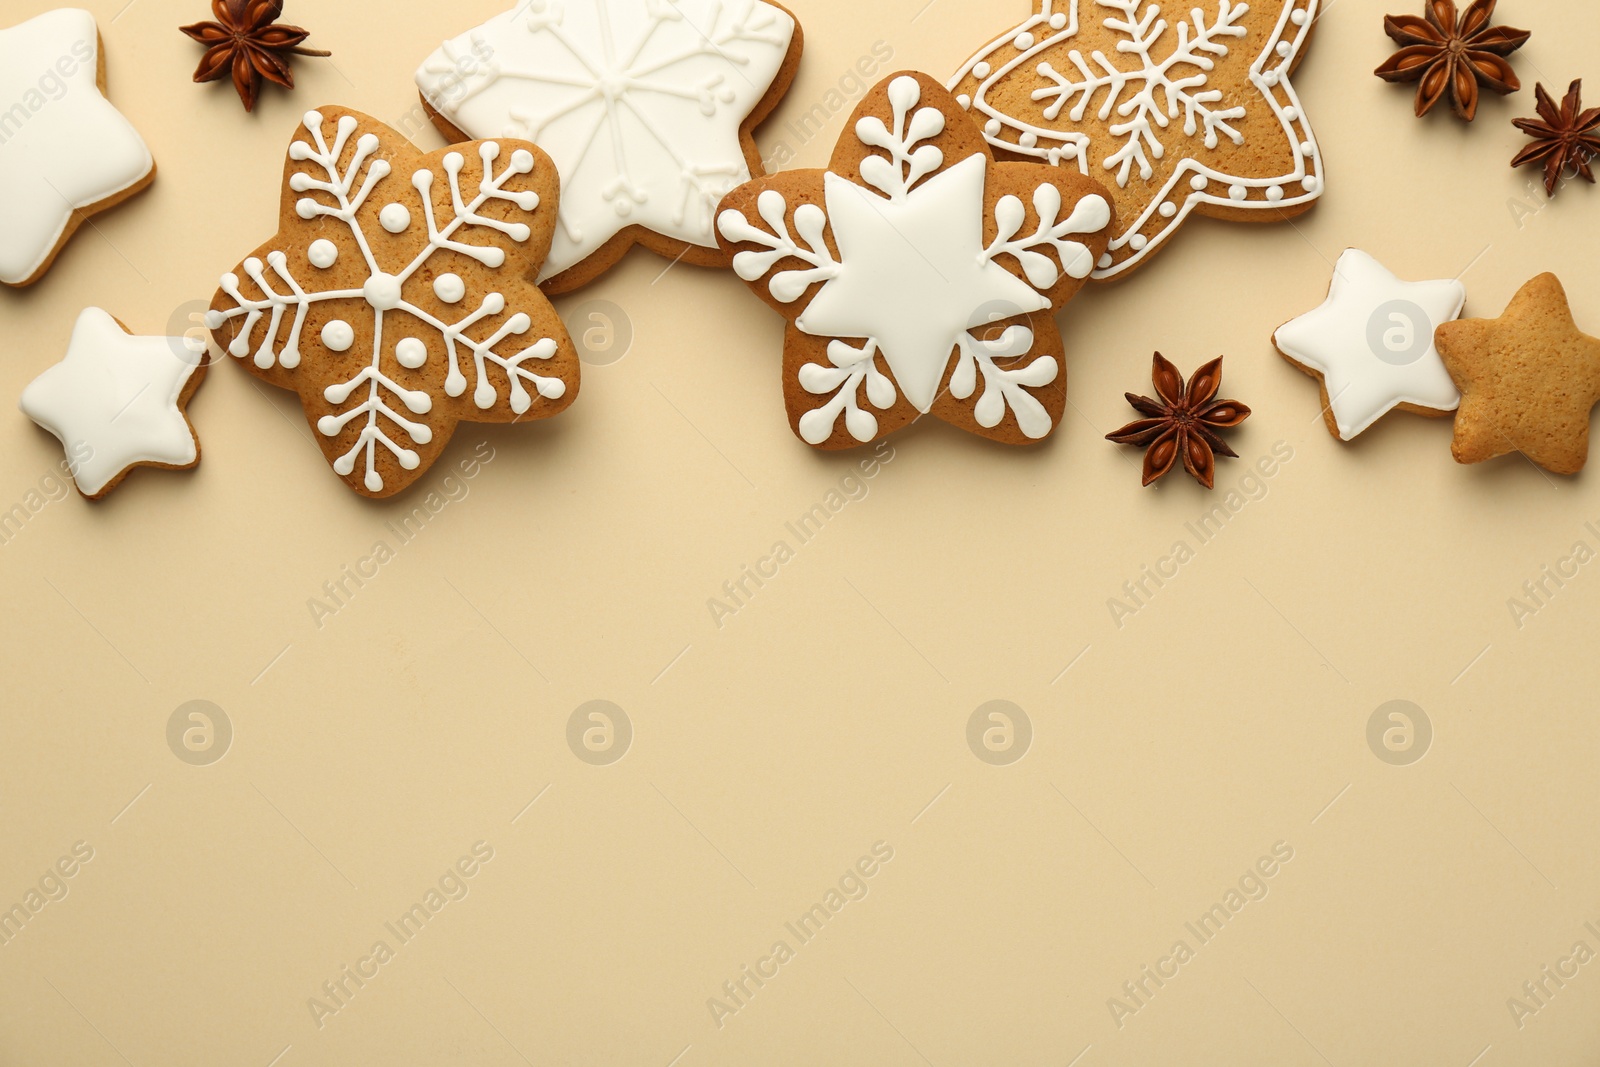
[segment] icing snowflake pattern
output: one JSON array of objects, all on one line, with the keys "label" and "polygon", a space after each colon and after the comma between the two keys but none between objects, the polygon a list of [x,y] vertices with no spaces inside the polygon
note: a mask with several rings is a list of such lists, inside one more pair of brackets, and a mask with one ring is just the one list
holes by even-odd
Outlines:
[{"label": "icing snowflake pattern", "polygon": [[[308,417],[336,473],[371,496],[389,496],[411,482],[434,459],[459,420],[505,422],[554,414],[577,386],[571,343],[563,330],[534,330],[534,321],[559,324],[545,299],[528,281],[511,277],[519,260],[538,256],[552,226],[530,226],[543,202],[540,189],[555,200],[550,162],[532,146],[485,141],[424,157],[411,152],[393,131],[353,112],[333,109],[304,115],[303,132],[290,145],[285,230],[223,278],[207,322],[231,356],[248,360],[258,376],[301,393]],[[471,264],[497,272],[496,291],[472,294],[459,272]],[[392,185],[405,180],[416,195],[401,198]],[[318,285],[322,275],[361,284]],[[370,346],[351,351],[366,334],[370,323]],[[402,198],[420,207],[419,220]]]},{"label": "icing snowflake pattern", "polygon": [[1235,218],[1250,210],[1271,210],[1288,217],[1310,206],[1321,194],[1321,156],[1288,76],[1301,57],[1321,0],[1043,0],[1038,14],[970,59],[950,85],[994,146],[1011,155],[1069,167],[1110,181],[1123,231],[1114,236],[1093,277],[1107,278],[1138,266],[1193,212]]},{"label": "icing snowflake pattern", "polygon": [[750,178],[755,152],[741,144],[740,124],[760,105],[781,69],[796,35],[796,23],[784,10],[761,0],[523,0],[515,9],[440,47],[415,76],[426,101],[451,123],[471,135],[514,137],[538,142],[554,158],[565,186],[555,244],[541,281],[548,280],[593,254],[630,224],[691,244],[715,249],[714,212],[723,195]]},{"label": "icing snowflake pattern", "polygon": [[[870,441],[924,413],[1001,440],[1038,440],[1052,433],[1064,405],[1064,388],[1038,396],[1062,376],[1060,337],[1049,313],[1072,295],[1093,270],[1112,211],[1097,184],[1045,167],[1012,164],[1038,181],[1028,203],[994,188],[999,171],[976,130],[942,88],[902,74],[871,93],[828,170],[752,183],[726,200],[718,225],[737,274],[791,319],[802,341],[786,347],[786,370],[810,404],[790,413],[798,436],[815,447],[840,448]],[[889,122],[872,112],[886,99]]]}]

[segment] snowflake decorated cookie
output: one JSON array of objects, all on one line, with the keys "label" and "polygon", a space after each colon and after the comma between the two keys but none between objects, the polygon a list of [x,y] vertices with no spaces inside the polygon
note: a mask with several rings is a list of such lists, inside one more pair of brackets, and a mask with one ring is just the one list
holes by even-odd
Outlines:
[{"label": "snowflake decorated cookie", "polygon": [[784,345],[783,382],[792,429],[806,442],[820,449],[844,449],[876,440],[927,414],[994,440],[1020,445],[1050,436],[1066,406],[1064,348],[1053,314],[1081,288],[1105,250],[1114,213],[1105,187],[1071,171],[1030,163],[997,163],[978,129],[949,93],[925,75],[898,74],[879,85],[863,100],[826,170],[796,171],[748,183],[724,199],[717,227],[738,275],[790,322]]},{"label": "snowflake decorated cookie", "polygon": [[193,468],[200,462],[199,441],[185,410],[206,374],[204,343],[192,338],[134,336],[110,314],[96,307],[82,311],[74,328],[65,358],[35,379],[24,391],[19,406],[27,416],[61,440],[77,488],[86,498],[100,499],[112,491],[135,467],[145,466],[175,470]]},{"label": "snowflake decorated cookie", "polygon": [[149,186],[156,166],[142,138],[104,95],[104,62],[95,18],[87,11],[62,7],[0,31],[0,283],[20,288],[39,281],[75,230],[89,217],[119,204]]},{"label": "snowflake decorated cookie", "polygon": [[1120,225],[1093,273],[1096,280],[1121,276],[1143,264],[1171,237],[1191,213],[1237,221],[1273,221],[1298,215],[1311,207],[1323,192],[1322,156],[1289,76],[1304,55],[1322,0],[1042,0],[1039,12],[970,59],[950,84],[1002,157],[1044,161],[1104,180],[1112,192]]},{"label": "snowflake decorated cookie", "polygon": [[571,341],[553,307],[534,282],[554,234],[560,180],[550,159],[530,143],[511,140],[474,141],[422,156],[399,133],[369,117],[340,107],[308,112],[288,149],[278,234],[222,279],[206,321],[217,343],[264,381],[298,393],[315,438],[335,472],[356,492],[375,499],[395,495],[419,478],[441,454],[459,422],[508,423],[549,417],[569,406],[579,389],[579,362]]},{"label": "snowflake decorated cookie", "polygon": [[1357,249],[1349,249],[1338,259],[1325,303],[1281,326],[1274,334],[1274,344],[1287,361],[1320,381],[1325,419],[1330,432],[1343,441],[1352,440],[1394,409],[1439,418],[1458,409],[1461,398],[1434,345],[1435,330],[1460,316],[1467,295],[1459,280],[1403,281],[1371,256]]},{"label": "snowflake decorated cookie", "polygon": [[562,181],[560,223],[540,280],[551,294],[571,291],[595,279],[637,243],[678,262],[726,267],[714,233],[715,208],[724,194],[765,171],[752,134],[785,94],[798,67],[803,34],[791,13],[769,0],[520,0],[513,8],[443,45],[415,73],[425,106],[442,132],[452,139],[511,137],[534,141],[553,157]]}]

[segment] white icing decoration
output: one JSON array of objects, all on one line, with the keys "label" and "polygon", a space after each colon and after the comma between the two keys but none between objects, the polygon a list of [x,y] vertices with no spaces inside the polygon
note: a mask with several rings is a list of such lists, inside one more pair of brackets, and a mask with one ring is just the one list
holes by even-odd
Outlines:
[{"label": "white icing decoration", "polygon": [[36,276],[61,241],[74,212],[114,197],[142,183],[155,167],[149,150],[127,119],[102,95],[97,84],[99,49],[96,19],[87,11],[62,7],[0,31],[0,283],[19,285]]},{"label": "white icing decoration", "polygon": [[433,283],[435,295],[443,302],[454,305],[464,298],[466,290],[465,282],[459,275],[447,272],[438,276]]},{"label": "white icing decoration", "polygon": [[411,213],[405,205],[398,203],[391,203],[381,209],[379,217],[380,224],[389,234],[399,234],[403,232],[411,225]]},{"label": "white icing decoration", "polygon": [[[291,274],[284,252],[245,261],[245,272],[264,296],[247,299],[233,273],[222,277],[221,288],[238,306],[226,312],[209,312],[206,323],[213,331],[238,316],[245,318],[228,352],[239,358],[251,355],[251,337],[260,320],[271,317],[252,359],[259,369],[300,365],[299,339],[310,307],[320,302],[359,299],[369,306],[373,320],[371,359],[353,378],[325,389],[326,402],[341,406],[366,385],[363,400],[338,415],[320,418],[317,429],[327,437],[339,436],[352,421],[365,418],[353,447],[333,464],[336,472],[348,477],[363,454],[367,463],[363,483],[373,493],[384,487],[376,468],[376,448],[381,445],[407,470],[417,470],[421,457],[389,434],[404,435],[417,445],[431,442],[433,430],[404,416],[385,399],[392,398],[414,415],[430,412],[434,399],[425,392],[403,388],[383,371],[385,316],[401,312],[439,333],[450,364],[444,391],[453,398],[465,394],[469,383],[460,368],[461,348],[470,354],[474,368],[473,401],[487,411],[501,399],[486,370],[491,363],[509,379],[508,407],[520,416],[533,406],[529,386],[541,397],[557,400],[568,388],[562,379],[538,375],[522,365],[529,360],[548,360],[558,352],[557,341],[542,337],[512,356],[499,354],[501,342],[531,330],[531,317],[518,311],[481,341],[466,334],[475,324],[506,311],[506,298],[499,292],[486,293],[476,309],[454,323],[441,320],[405,298],[406,283],[439,253],[448,249],[495,270],[506,262],[500,247],[469,243],[461,231],[466,227],[489,228],[523,243],[532,236],[527,223],[505,221],[482,214],[481,209],[497,199],[530,214],[540,206],[537,193],[504,189],[509,178],[534,171],[534,155],[521,148],[496,172],[502,146],[491,140],[478,146],[480,173],[464,182],[465,159],[460,152],[448,152],[441,161],[454,211],[452,222],[440,227],[432,200],[433,170],[417,170],[408,180],[421,195],[427,235],[408,265],[392,274],[380,269],[361,221],[361,209],[390,175],[391,164],[375,157],[380,140],[370,133],[357,137],[351,158],[341,171],[340,162],[360,123],[351,115],[340,117],[332,143],[326,139],[323,115],[312,110],[302,122],[311,140],[295,140],[289,151],[290,160],[310,165],[292,174],[290,188],[322,195],[300,200],[298,213],[307,220],[324,217],[343,223],[369,274],[361,289],[309,291]],[[323,342],[339,352],[353,345],[354,329],[337,319],[323,328]],[[409,368],[417,350],[403,341],[395,347],[397,361]],[[280,349],[279,336],[287,318],[291,321]],[[472,200],[465,199],[462,188],[476,190]],[[426,346],[415,366],[426,360]]]},{"label": "white icing decoration", "polygon": [[[981,152],[948,166],[942,150],[928,141],[944,132],[946,117],[934,107],[919,108],[921,85],[902,75],[888,86],[893,128],[871,115],[857,122],[854,135],[873,152],[860,163],[861,185],[829,171],[824,178],[825,209],[810,203],[791,210],[782,194],[769,188],[757,198],[758,227],[738,210],[723,211],[718,226],[726,240],[761,246],[735,255],[734,270],[749,283],[765,277],[781,259],[799,260],[804,266],[771,275],[767,290],[781,303],[795,303],[820,283],[821,287],[794,323],[803,333],[829,338],[828,365],[805,364],[797,380],[807,392],[830,399],[798,420],[802,439],[818,445],[833,436],[841,414],[850,437],[865,443],[877,435],[878,421],[859,399],[883,411],[901,394],[920,412],[930,412],[952,360],[951,396],[962,401],[973,396],[981,372],[985,389],[974,405],[974,419],[987,429],[999,425],[1009,407],[1024,435],[1037,439],[1050,433],[1053,420],[1028,389],[1049,385],[1061,371],[1054,356],[1041,356],[1021,367],[1001,369],[995,361],[1027,355],[1036,343],[1032,330],[1010,326],[997,341],[980,340],[970,332],[1004,319],[1051,308],[1043,293],[1065,275],[1085,279],[1094,268],[1093,254],[1077,237],[1104,231],[1112,210],[1099,194],[1083,197],[1064,220],[1061,192],[1054,184],[1038,185],[1031,198],[1038,225],[1027,233],[1027,207],[1013,195],[994,204],[995,237],[986,248],[983,239],[988,160]],[[1008,256],[1021,267],[1026,283],[996,261]],[[839,252],[835,258],[824,235],[830,227]],[[892,380],[876,367],[880,354],[893,375]],[[860,346],[836,338],[862,338]]]},{"label": "white icing decoration", "polygon": [[[1207,12],[1197,0],[1041,0],[1039,13],[979,51],[949,83],[964,96],[992,145],[1055,165],[1074,161],[1082,173],[1103,176],[1127,189],[1155,176],[1155,160],[1178,158],[1160,186],[1139,197],[1140,209],[1119,211],[1121,229],[1094,276],[1103,280],[1131,269],[1161,245],[1197,205],[1284,210],[1305,205],[1321,195],[1322,158],[1287,73],[1304,45],[1322,0],[1204,0],[1215,5]],[[1300,150],[1289,172],[1273,175],[1231,175],[1203,164],[1191,154],[1195,146],[1242,142],[1242,121],[1264,102],[1285,139]],[[1220,90],[1207,87],[1212,73],[1231,50],[1251,48],[1250,80],[1261,98],[1222,101]],[[1020,78],[1056,126],[1043,127],[999,109],[990,94]],[[1078,35],[1080,7],[1088,9],[1121,38],[1113,54],[1097,50],[1087,56],[1068,44]],[[1257,46],[1240,23],[1251,5],[1280,9],[1273,31]],[[1114,141],[1096,158],[1089,134],[1073,126],[1091,119],[1104,125]],[[1180,206],[1157,231],[1150,231],[1153,214],[1170,199]],[[1021,34],[1034,35],[1033,47],[1017,50],[1016,41]],[[1286,188],[1283,198],[1268,200],[1265,189]],[[1247,190],[1243,201],[1227,195],[1235,185]],[[1054,65],[1045,56],[1064,50],[1065,61]],[[1133,235],[1147,234],[1143,248],[1133,249]],[[1300,183],[1301,194],[1286,191],[1290,183]],[[1179,192],[1181,182],[1194,191],[1187,196]]]},{"label": "white icing decoration", "polygon": [[753,0],[525,0],[510,10],[441,46],[418,69],[415,81],[433,106],[472,137],[518,137],[537,142],[553,158],[561,178],[560,224],[541,281],[569,269],[598,250],[626,226],[637,225],[693,245],[715,247],[714,212],[723,195],[751,178],[738,130],[777,79],[797,30],[793,19],[779,7]]},{"label": "white icing decoration", "polygon": [[318,239],[309,246],[308,253],[308,260],[316,267],[320,269],[328,269],[334,265],[338,257],[338,250],[336,245],[325,239]]},{"label": "white icing decoration", "polygon": [[1165,201],[1160,205],[1159,214],[1164,218],[1172,218],[1177,212],[1178,208],[1176,204],[1170,201]]},{"label": "white icing decoration", "polygon": [[396,360],[404,367],[411,369],[417,369],[425,364],[427,356],[427,348],[425,342],[413,337],[408,337],[400,340],[396,346]]},{"label": "white icing decoration", "polygon": [[353,346],[355,337],[353,327],[347,322],[336,318],[324,325],[320,335],[323,344],[332,351],[341,353],[347,351]]},{"label": "white icing decoration", "polygon": [[1433,346],[1433,334],[1439,326],[1460,316],[1466,297],[1464,285],[1454,280],[1407,282],[1396,277],[1366,252],[1350,248],[1341,256],[1335,268],[1328,297],[1320,307],[1281,326],[1273,338],[1278,348],[1292,359],[1322,374],[1340,438],[1350,441],[1398,405],[1406,404],[1441,412],[1455,411],[1461,396]]},{"label": "white icing decoration", "polygon": [[125,470],[139,464],[160,464],[181,467],[193,464],[199,458],[195,437],[178,403],[185,386],[204,358],[204,344],[190,338],[129,336],[108,312],[88,307],[77,319],[65,358],[35,379],[22,393],[21,410],[61,441],[72,464],[75,481],[85,495],[95,496]]}]

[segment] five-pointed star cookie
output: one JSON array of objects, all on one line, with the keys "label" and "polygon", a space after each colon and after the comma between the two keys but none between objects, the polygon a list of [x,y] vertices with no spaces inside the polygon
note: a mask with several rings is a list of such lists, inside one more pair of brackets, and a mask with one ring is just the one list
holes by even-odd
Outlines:
[{"label": "five-pointed star cookie", "polygon": [[0,31],[0,167],[0,283],[21,288],[40,280],[74,230],[89,216],[114,206],[145,188],[153,179],[155,166],[148,149],[133,127],[105,98],[103,62],[96,23],[89,11],[61,8]]},{"label": "five-pointed star cookie", "polygon": [[1600,398],[1600,340],[1582,333],[1574,322],[1563,286],[1554,274],[1545,273],[1524,284],[1499,319],[1464,320],[1440,325],[1435,340],[1440,355],[1464,397],[1456,419],[1452,451],[1458,463],[1478,463],[1516,450],[1554,474],[1576,474],[1587,460],[1591,411]]},{"label": "five-pointed star cookie", "polygon": [[1350,441],[1395,408],[1430,416],[1445,416],[1459,407],[1461,397],[1433,346],[1435,328],[1460,316],[1466,295],[1464,285],[1454,280],[1411,282],[1400,280],[1366,252],[1349,248],[1337,262],[1327,299],[1320,307],[1281,326],[1273,336],[1277,348],[1288,361],[1321,381],[1323,410],[1329,430],[1342,440]]},{"label": "five-pointed star cookie", "polygon": [[766,171],[752,133],[782,98],[798,69],[803,34],[790,12],[768,0],[519,0],[515,7],[443,45],[426,60],[415,76],[426,109],[450,140],[504,137],[534,141],[553,158],[561,178],[560,226],[539,281],[552,295],[578,288],[614,265],[636,243],[678,262],[726,268],[713,231],[716,204],[730,189]]},{"label": "five-pointed star cookie", "polygon": [[1323,192],[1322,157],[1290,77],[1305,52],[1324,0],[1038,0],[1039,12],[971,57],[949,84],[1003,157],[1035,160],[1068,167],[1108,183],[1120,225],[1092,276],[1098,280],[1121,276],[1147,262],[1192,213],[1238,221],[1272,221],[1297,215],[1310,208]]},{"label": "five-pointed star cookie", "polygon": [[100,499],[116,487],[135,466],[188,470],[199,463],[199,442],[185,409],[205,375],[204,342],[186,338],[133,336],[113,316],[98,308],[87,308],[78,317],[65,358],[35,379],[24,391],[20,405],[23,412],[62,442],[79,491],[91,499]]},{"label": "five-pointed star cookie", "polygon": [[923,75],[897,74],[864,98],[826,170],[796,171],[748,183],[723,200],[718,229],[738,275],[791,323],[784,346],[783,379],[791,426],[804,441],[822,449],[841,449],[876,440],[926,413],[1001,442],[1020,444],[1045,438],[1055,429],[1065,405],[1064,351],[1053,313],[1081,288],[1105,246],[1113,215],[1105,188],[1077,174],[1036,163],[997,164],[979,131],[947,91]]}]

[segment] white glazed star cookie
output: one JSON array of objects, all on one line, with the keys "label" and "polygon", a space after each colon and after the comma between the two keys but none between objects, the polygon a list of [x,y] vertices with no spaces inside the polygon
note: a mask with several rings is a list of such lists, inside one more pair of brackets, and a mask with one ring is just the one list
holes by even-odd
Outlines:
[{"label": "white glazed star cookie", "polygon": [[104,96],[104,65],[95,18],[85,10],[62,8],[0,31],[0,283],[16,287],[31,285],[43,276],[62,247],[85,218],[114,206],[145,188],[153,180],[155,167],[148,148],[133,127]]},{"label": "white glazed star cookie", "polygon": [[1321,306],[1281,326],[1274,335],[1274,343],[1288,361],[1322,381],[1324,412],[1329,429],[1344,442],[1353,439],[1395,408],[1431,416],[1444,416],[1456,410],[1462,400],[1433,343],[1437,327],[1460,316],[1466,297],[1464,285],[1454,280],[1411,282],[1400,280],[1364,251],[1348,249],[1336,265],[1327,300]]},{"label": "white glazed star cookie", "polygon": [[188,338],[134,336],[104,309],[88,308],[79,315],[64,359],[41,374],[24,390],[20,405],[23,412],[62,442],[79,491],[91,499],[102,499],[136,466],[186,470],[199,464],[199,440],[184,410],[203,379],[206,367],[203,342]]},{"label": "white glazed star cookie", "polygon": [[552,156],[561,178],[560,226],[539,282],[552,294],[579,288],[615,264],[635,242],[676,261],[705,266],[727,266],[714,234],[715,210],[723,194],[765,171],[751,133],[784,95],[798,66],[802,34],[791,13],[769,0],[520,0],[513,9],[442,45],[420,67],[415,78],[434,123],[453,141],[502,137],[532,140]]}]

